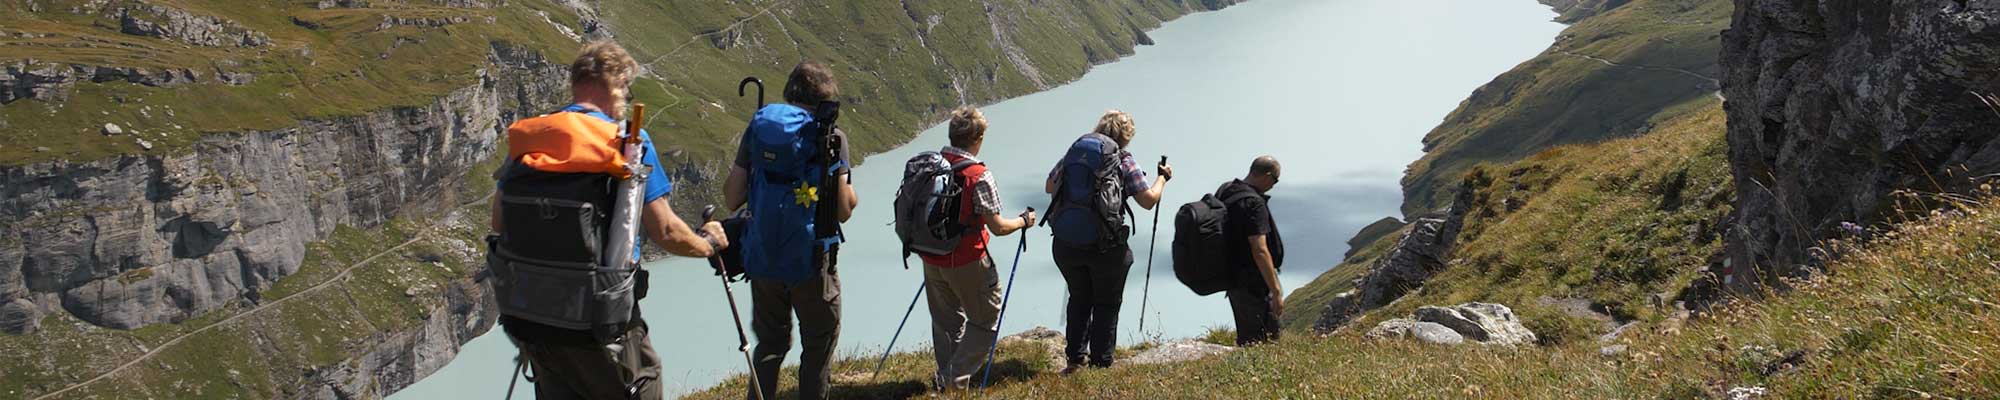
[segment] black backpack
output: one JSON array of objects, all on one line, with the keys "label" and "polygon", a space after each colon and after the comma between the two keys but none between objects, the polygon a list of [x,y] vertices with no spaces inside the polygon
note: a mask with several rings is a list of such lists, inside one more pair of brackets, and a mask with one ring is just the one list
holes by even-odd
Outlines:
[{"label": "black backpack", "polygon": [[907,160],[902,183],[894,200],[894,224],[897,235],[903,246],[905,257],[912,252],[936,256],[948,255],[957,248],[964,234],[971,230],[971,226],[960,219],[962,212],[960,206],[966,183],[961,175],[964,170],[978,163],[968,158],[952,162],[940,152],[926,151]]},{"label": "black backpack", "polygon": [[1184,204],[1177,213],[1174,224],[1175,234],[1172,244],[1173,269],[1177,279],[1198,295],[1205,296],[1226,290],[1233,286],[1233,273],[1228,262],[1225,229],[1227,218],[1227,205],[1213,194],[1206,194],[1199,200]]},{"label": "black backpack", "polygon": [[1131,234],[1131,230],[1124,220],[1133,216],[1127,205],[1122,182],[1121,157],[1124,153],[1112,138],[1091,132],[1082,136],[1074,142],[1060,163],[1055,177],[1057,189],[1051,199],[1047,218],[1042,222],[1051,228],[1051,232],[1057,242],[1073,247],[1103,251],[1122,246]]},{"label": "black backpack", "polygon": [[[1227,232],[1229,219],[1228,206],[1257,195],[1255,191],[1226,184],[1214,193],[1204,195],[1200,200],[1184,204],[1177,213],[1175,220],[1175,235],[1172,245],[1173,268],[1177,279],[1197,294],[1204,296],[1227,290],[1234,286],[1237,273],[1228,253],[1230,245]],[[1275,266],[1282,266],[1284,252],[1281,238],[1274,224],[1267,240],[1270,244]]]},{"label": "black backpack", "polygon": [[603,249],[610,244],[611,216],[618,180],[607,174],[542,172],[513,162],[501,174],[501,190],[497,199],[503,231],[489,238],[489,267],[499,311],[504,316],[566,330],[589,331],[601,342],[621,336],[630,320],[646,274],[634,267],[609,266]]}]

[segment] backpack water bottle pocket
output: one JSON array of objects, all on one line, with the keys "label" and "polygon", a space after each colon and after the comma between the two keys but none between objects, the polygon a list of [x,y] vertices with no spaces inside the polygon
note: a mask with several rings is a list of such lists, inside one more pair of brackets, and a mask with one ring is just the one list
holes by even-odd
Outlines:
[{"label": "backpack water bottle pocket", "polygon": [[594,271],[544,266],[510,259],[502,255],[496,268],[494,286],[496,299],[502,314],[554,327],[577,330],[591,329],[594,321],[590,304],[594,301],[593,278]]}]

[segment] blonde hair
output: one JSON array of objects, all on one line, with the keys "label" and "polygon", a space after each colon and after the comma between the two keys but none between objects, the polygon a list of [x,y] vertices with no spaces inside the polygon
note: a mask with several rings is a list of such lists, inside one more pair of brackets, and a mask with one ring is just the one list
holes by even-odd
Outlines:
[{"label": "blonde hair", "polygon": [[1127,147],[1136,135],[1136,127],[1131,115],[1115,109],[1106,112],[1100,119],[1093,132],[1110,137],[1122,147]]},{"label": "blonde hair", "polygon": [[976,143],[983,138],[988,126],[988,122],[977,108],[966,106],[962,106],[952,111],[948,130],[949,140],[952,146],[963,149]]},{"label": "blonde hair", "polygon": [[604,110],[615,117],[620,114],[628,97],[627,88],[638,73],[639,65],[625,49],[610,40],[597,40],[586,44],[571,65],[570,78],[572,86],[594,83],[604,85],[616,100],[612,110]]}]

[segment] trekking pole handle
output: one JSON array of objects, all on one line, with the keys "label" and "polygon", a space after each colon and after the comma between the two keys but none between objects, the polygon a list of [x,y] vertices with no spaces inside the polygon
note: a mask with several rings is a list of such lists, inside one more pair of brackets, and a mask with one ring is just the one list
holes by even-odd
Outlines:
[{"label": "trekking pole handle", "polygon": [[714,214],[716,210],[716,206],[712,205],[706,205],[703,210],[702,215],[704,222],[710,222],[714,221]]},{"label": "trekking pole handle", "polygon": [[1168,162],[1168,156],[1162,155],[1159,163],[1156,169],[1156,173],[1159,173],[1165,179],[1169,181],[1173,178],[1171,174],[1165,173],[1165,168]]},{"label": "trekking pole handle", "polygon": [[625,140],[627,144],[639,144],[642,140],[638,137],[645,125],[645,115],[646,105],[642,103],[634,103],[631,109],[633,114],[628,121],[627,131]]}]

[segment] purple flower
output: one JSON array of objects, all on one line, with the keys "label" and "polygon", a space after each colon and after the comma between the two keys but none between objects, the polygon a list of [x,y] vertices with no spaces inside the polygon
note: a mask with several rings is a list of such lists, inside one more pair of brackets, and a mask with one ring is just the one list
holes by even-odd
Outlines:
[{"label": "purple flower", "polygon": [[1856,237],[1864,236],[1866,234],[1866,230],[1862,227],[1851,222],[1844,221],[1840,223],[1840,229],[1848,235]]}]

